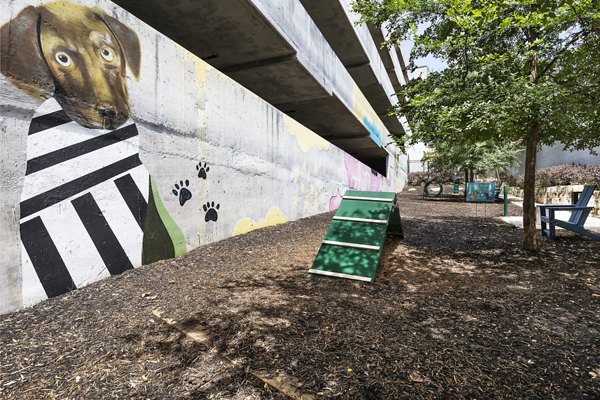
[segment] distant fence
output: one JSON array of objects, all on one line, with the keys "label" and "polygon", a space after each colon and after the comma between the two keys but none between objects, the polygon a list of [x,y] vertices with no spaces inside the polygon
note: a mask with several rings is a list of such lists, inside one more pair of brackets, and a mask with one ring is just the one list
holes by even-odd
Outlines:
[{"label": "distant fence", "polygon": [[419,159],[420,160],[408,160],[407,162],[407,166],[408,172],[426,172],[429,170],[428,163],[423,161]]}]

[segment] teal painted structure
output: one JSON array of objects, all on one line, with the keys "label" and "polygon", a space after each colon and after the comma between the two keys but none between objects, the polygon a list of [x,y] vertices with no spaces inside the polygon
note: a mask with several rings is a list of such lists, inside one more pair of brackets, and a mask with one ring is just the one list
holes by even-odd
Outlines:
[{"label": "teal painted structure", "polygon": [[379,259],[381,255],[386,233],[403,237],[400,214],[396,194],[392,192],[348,191],[347,190],[328,230],[326,236],[308,274],[351,279],[369,282],[373,281],[376,275]]}]

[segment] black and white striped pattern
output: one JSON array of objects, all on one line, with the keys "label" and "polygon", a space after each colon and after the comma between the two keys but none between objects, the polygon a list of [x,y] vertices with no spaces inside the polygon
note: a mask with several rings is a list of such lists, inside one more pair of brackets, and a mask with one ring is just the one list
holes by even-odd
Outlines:
[{"label": "black and white striped pattern", "polygon": [[130,120],[124,126],[112,131],[102,131],[86,128],[72,121],[54,99],[48,99],[38,110],[30,126],[27,144],[27,169],[21,199],[21,216],[20,225],[22,248],[23,282],[23,298],[26,306],[106,277],[141,265],[143,229],[148,201],[149,175],[139,158],[139,139],[135,124]]}]

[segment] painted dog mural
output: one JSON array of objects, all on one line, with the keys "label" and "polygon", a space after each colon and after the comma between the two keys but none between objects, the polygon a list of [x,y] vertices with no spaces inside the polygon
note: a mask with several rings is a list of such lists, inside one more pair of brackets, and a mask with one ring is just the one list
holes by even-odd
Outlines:
[{"label": "painted dog mural", "polygon": [[92,128],[113,129],[122,125],[128,120],[130,112],[126,82],[127,65],[135,78],[139,77],[141,57],[140,46],[136,33],[100,9],[86,7],[67,2],[55,2],[38,7],[29,6],[22,10],[13,20],[2,27],[2,73],[21,89],[32,95],[45,98],[54,97],[70,119],[85,127]]},{"label": "painted dog mural", "polygon": [[[0,314],[29,306],[67,291],[153,261],[181,255],[200,246],[254,230],[327,211],[333,194],[342,194],[349,186],[357,189],[398,187],[402,175],[397,163],[389,162],[390,179],[383,177],[246,89],[128,12],[106,0],[13,0],[0,2],[0,242]],[[368,118],[386,139],[386,129],[357,88],[353,94],[358,122]],[[171,261],[155,265],[167,275],[178,273]]]},{"label": "painted dog mural", "polygon": [[186,244],[181,232],[164,208],[154,182],[139,157],[139,136],[135,123],[131,120],[126,81],[127,66],[135,79],[139,76],[141,59],[140,44],[136,33],[100,9],[87,7],[68,2],[53,2],[38,7],[28,6],[1,28],[0,72],[13,84],[30,95],[47,99],[36,112],[27,133],[27,167],[20,205],[20,227],[22,248],[24,297],[39,299],[58,295],[106,276],[117,274],[137,266],[186,253]]}]

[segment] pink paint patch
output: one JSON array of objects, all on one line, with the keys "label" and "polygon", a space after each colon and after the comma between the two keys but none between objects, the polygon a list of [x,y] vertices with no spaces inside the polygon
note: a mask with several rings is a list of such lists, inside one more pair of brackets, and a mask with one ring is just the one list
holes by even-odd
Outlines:
[{"label": "pink paint patch", "polygon": [[331,197],[329,203],[329,211],[332,211],[337,210],[342,200],[342,195],[340,195],[339,190],[337,188],[336,195]]},{"label": "pink paint patch", "polygon": [[344,156],[345,165],[347,170],[349,189],[356,190],[379,191],[381,182],[384,178],[379,174],[350,155],[346,153]]}]

